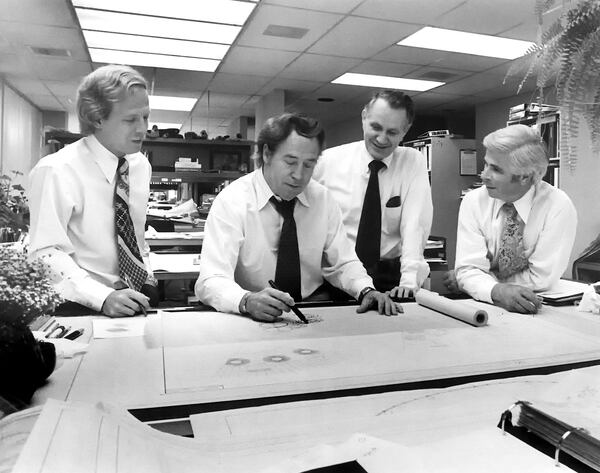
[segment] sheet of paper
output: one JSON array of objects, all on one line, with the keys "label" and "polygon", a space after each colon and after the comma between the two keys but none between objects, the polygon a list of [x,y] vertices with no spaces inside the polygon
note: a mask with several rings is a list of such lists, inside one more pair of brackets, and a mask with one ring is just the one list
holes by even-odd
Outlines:
[{"label": "sheet of paper", "polygon": [[[219,323],[211,323],[211,319],[225,314],[204,315],[188,314],[182,319],[172,314],[162,316],[166,392],[205,391],[216,397],[246,395],[259,396],[411,382],[545,366],[600,358],[600,340],[554,326],[540,318],[507,313],[503,315],[491,314],[488,326],[476,328],[428,310],[419,310],[410,304],[405,304],[405,314],[397,317],[383,317],[373,313],[360,317],[334,310],[306,311],[308,315],[318,316],[320,321],[304,325],[288,320],[281,326],[239,320],[239,325],[226,318]],[[171,326],[181,320],[188,321],[177,328]],[[499,347],[498,340],[502,340],[502,349],[489,349],[494,346]]]},{"label": "sheet of paper", "polygon": [[195,440],[162,433],[141,423],[123,411],[100,405],[94,406],[89,404],[65,403],[49,399],[44,407],[17,461],[12,473],[29,473],[34,471],[42,473],[59,472],[77,472],[90,471],[122,473],[143,471],[147,473],[171,472],[186,473],[216,471],[222,471],[218,454],[210,455],[203,451]]},{"label": "sheet of paper", "polygon": [[538,295],[547,297],[558,298],[582,294],[589,285],[580,282],[561,279],[551,288],[547,291],[540,292]]},{"label": "sheet of paper", "polygon": [[186,253],[180,254],[164,253],[155,253],[151,252],[149,256],[150,258],[150,264],[154,272],[155,271],[163,271],[176,273],[187,272],[199,272],[199,254],[190,254]]},{"label": "sheet of paper", "polygon": [[93,319],[93,335],[94,339],[109,338],[136,337],[140,337],[144,335],[144,330],[146,323],[146,317],[128,317],[124,318],[113,318]]}]

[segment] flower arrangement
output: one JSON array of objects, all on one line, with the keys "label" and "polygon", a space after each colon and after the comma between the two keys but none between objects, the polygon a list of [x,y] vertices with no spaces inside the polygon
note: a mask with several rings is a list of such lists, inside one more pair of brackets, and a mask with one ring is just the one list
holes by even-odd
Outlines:
[{"label": "flower arrangement", "polygon": [[49,279],[49,267],[40,261],[28,261],[26,253],[19,248],[6,246],[0,246],[0,323],[21,324],[26,325],[39,316],[54,310],[55,306],[62,301],[53,288]]}]

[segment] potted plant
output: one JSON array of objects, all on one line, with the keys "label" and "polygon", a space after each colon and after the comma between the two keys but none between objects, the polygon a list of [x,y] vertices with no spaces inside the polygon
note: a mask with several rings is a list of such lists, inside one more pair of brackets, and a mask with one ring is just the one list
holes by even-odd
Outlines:
[{"label": "potted plant", "polygon": [[4,398],[14,405],[21,407],[27,404],[34,392],[52,372],[55,366],[56,355],[53,344],[36,341],[28,327],[29,323],[39,316],[51,312],[60,301],[51,284],[48,275],[49,268],[41,261],[29,261],[22,246],[5,244],[0,246],[0,365],[3,371],[3,377],[0,386],[0,398]]},{"label": "potted plant", "polygon": [[[539,26],[538,39],[525,56],[525,61],[519,61],[508,71],[510,76],[526,65],[527,71],[520,85],[519,90],[531,76],[535,75],[539,104],[544,103],[544,92],[549,86],[554,85],[562,120],[561,157],[572,170],[576,169],[577,153],[575,142],[582,119],[589,126],[593,152],[600,152],[600,72],[600,2],[596,0],[536,0],[535,11]],[[558,10],[559,17],[548,24],[544,24],[544,14]]]},{"label": "potted plant", "polygon": [[[16,241],[22,232],[26,232],[29,218],[29,212],[25,190],[20,184],[13,184],[13,177],[3,174],[0,178],[0,242],[5,242]],[[19,171],[12,171],[14,178],[24,175]]]}]

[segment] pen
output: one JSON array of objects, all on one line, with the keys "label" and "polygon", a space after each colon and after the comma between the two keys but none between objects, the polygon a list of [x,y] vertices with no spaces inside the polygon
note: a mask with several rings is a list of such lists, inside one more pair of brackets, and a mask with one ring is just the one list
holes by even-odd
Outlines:
[{"label": "pen", "polygon": [[64,328],[62,325],[58,324],[52,330],[48,331],[45,337],[46,338],[56,338],[52,335],[56,332],[57,334],[61,332]]},{"label": "pen", "polygon": [[[131,283],[131,281],[129,277],[125,274],[123,278],[125,283],[128,287],[128,288],[132,288],[134,287]],[[147,314],[146,310],[143,305],[138,302],[138,305],[144,316],[147,316]]]},{"label": "pen", "polygon": [[70,330],[71,328],[69,325],[68,327],[64,326],[63,326],[62,330],[54,337],[56,338],[60,338],[64,337]]},{"label": "pen", "polygon": [[71,332],[64,337],[65,339],[74,340],[83,334],[84,330],[85,329],[81,328]]},{"label": "pen", "polygon": [[[298,317],[304,324],[308,324],[309,323],[305,316],[303,314],[298,308],[294,306],[290,306],[290,308]],[[268,280],[269,284],[273,289],[280,290],[276,285],[273,280]]]}]

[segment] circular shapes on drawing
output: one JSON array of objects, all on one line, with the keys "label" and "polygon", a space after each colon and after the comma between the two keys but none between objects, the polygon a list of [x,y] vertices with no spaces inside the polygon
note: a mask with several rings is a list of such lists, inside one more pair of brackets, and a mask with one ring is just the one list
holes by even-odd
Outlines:
[{"label": "circular shapes on drawing", "polygon": [[285,362],[289,360],[289,357],[288,357],[284,355],[271,355],[263,358],[263,361],[276,363]]},{"label": "circular shapes on drawing", "polygon": [[319,353],[318,350],[311,349],[307,348],[299,348],[294,350],[294,353],[301,355],[311,355]]},{"label": "circular shapes on drawing", "polygon": [[245,358],[230,358],[226,361],[226,365],[233,366],[239,366],[244,365],[250,363],[250,360]]}]

